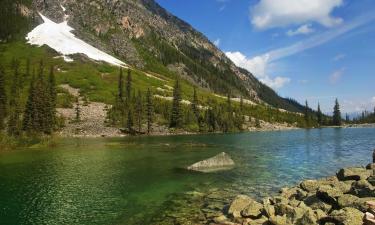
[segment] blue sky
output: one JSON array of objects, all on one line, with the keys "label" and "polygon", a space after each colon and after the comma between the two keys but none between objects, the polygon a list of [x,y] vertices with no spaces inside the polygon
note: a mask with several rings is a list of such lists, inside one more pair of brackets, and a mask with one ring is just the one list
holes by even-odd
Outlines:
[{"label": "blue sky", "polygon": [[301,102],[308,100],[310,106],[315,108],[319,101],[324,112],[331,112],[336,97],[340,100],[342,112],[353,112],[374,109],[375,101],[375,0],[239,0],[190,0],[186,1],[156,0],[159,4],[203,33],[232,59],[236,64],[249,70],[262,81],[272,87],[281,95],[285,97],[291,97]]}]

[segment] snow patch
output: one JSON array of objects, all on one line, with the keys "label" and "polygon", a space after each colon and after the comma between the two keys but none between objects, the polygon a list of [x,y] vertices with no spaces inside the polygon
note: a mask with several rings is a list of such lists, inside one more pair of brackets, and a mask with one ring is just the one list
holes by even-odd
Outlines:
[{"label": "snow patch", "polygon": [[[35,28],[28,34],[26,38],[29,44],[40,46],[46,45],[50,47],[58,52],[63,55],[65,61],[71,62],[73,60],[67,56],[77,54],[83,54],[92,59],[96,61],[103,61],[116,66],[123,67],[127,67],[125,63],[102,51],[86,43],[78,38],[72,33],[71,33],[74,29],[67,24],[67,20],[59,24],[52,21],[40,13],[38,14],[43,18],[44,23],[40,25]],[[63,10],[66,9],[61,6]]]}]

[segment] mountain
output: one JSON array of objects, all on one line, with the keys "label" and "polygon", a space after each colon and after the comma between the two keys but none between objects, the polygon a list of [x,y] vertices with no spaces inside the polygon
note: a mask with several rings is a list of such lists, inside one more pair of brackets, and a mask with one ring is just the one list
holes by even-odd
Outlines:
[{"label": "mountain", "polygon": [[[296,112],[302,112],[304,107],[294,101],[282,98],[273,90],[256,79],[250,72],[236,66],[212,43],[201,33],[185,22],[168,12],[153,0],[63,0],[19,0],[15,1],[5,0],[12,8],[12,12],[3,13],[5,23],[1,26],[6,27],[13,32],[19,31],[24,32],[44,22],[38,12],[57,23],[61,23],[67,20],[70,27],[74,28],[74,34],[87,43],[122,60],[128,64],[141,70],[164,74],[179,75],[193,84],[222,95],[230,94],[234,97],[242,96],[258,103],[265,103],[275,107]],[[7,11],[6,2],[3,10]],[[16,3],[16,10],[13,9]]]}]

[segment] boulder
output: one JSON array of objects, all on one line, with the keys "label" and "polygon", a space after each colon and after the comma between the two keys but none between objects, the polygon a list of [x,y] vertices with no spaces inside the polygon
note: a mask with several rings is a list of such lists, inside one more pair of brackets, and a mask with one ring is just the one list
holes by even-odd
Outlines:
[{"label": "boulder", "polygon": [[228,212],[228,214],[234,218],[240,218],[241,216],[241,212],[246,208],[252,203],[254,202],[254,200],[248,196],[244,195],[238,195],[232,202],[229,207]]},{"label": "boulder", "polygon": [[299,218],[296,224],[297,225],[316,225],[317,223],[317,217],[315,213],[311,210],[307,210],[302,216],[303,217]]},{"label": "boulder", "polygon": [[306,205],[314,210],[319,210],[317,209],[324,211],[322,212],[328,213],[332,208],[332,206],[326,203],[319,198],[315,195],[311,195],[304,200],[304,204],[306,204]]},{"label": "boulder", "polygon": [[327,222],[333,222],[334,224],[347,225],[361,225],[364,223],[362,222],[364,215],[364,213],[363,213],[357,209],[349,207],[348,207],[338,210],[334,210],[330,215],[322,219],[321,218],[321,222],[325,222],[327,225]]},{"label": "boulder", "polygon": [[284,214],[287,218],[288,224],[292,224],[302,217],[306,210],[307,209],[296,207],[294,207],[287,204],[281,203],[279,203],[275,205],[275,211],[276,215],[284,216]]},{"label": "boulder", "polygon": [[229,155],[224,152],[221,153],[213,157],[198,162],[191,165],[186,168],[189,170],[191,170],[203,172],[212,172],[222,170],[226,170],[232,168],[235,164],[234,162]]},{"label": "boulder", "polygon": [[375,163],[369,163],[366,167],[367,170],[374,170],[375,168]]},{"label": "boulder", "polygon": [[375,197],[375,188],[366,180],[361,180],[354,182],[351,188],[350,193],[357,196],[361,198],[368,197]]},{"label": "boulder", "polygon": [[266,224],[266,223],[268,220],[268,218],[263,216],[260,218],[255,220],[251,220],[246,224],[249,225],[262,225]]},{"label": "boulder", "polygon": [[351,207],[356,208],[358,207],[354,207],[358,204],[359,199],[358,197],[350,194],[345,194],[341,196],[339,196],[337,201],[339,208]]},{"label": "boulder", "polygon": [[288,224],[286,215],[282,216],[281,216],[275,215],[277,216],[271,216],[269,219],[269,223],[273,225],[288,225],[289,223]]},{"label": "boulder", "polygon": [[360,167],[353,167],[351,168],[346,168],[339,170],[339,172],[337,174],[338,179],[341,181],[352,180],[357,180],[355,181],[361,180],[365,180],[371,176],[372,175],[372,171],[370,170],[366,170],[366,168]]},{"label": "boulder", "polygon": [[337,198],[343,195],[344,193],[340,190],[333,187],[329,185],[324,185],[320,187],[319,188],[316,195],[318,198],[327,203],[332,205],[336,205],[337,203]]},{"label": "boulder", "polygon": [[262,204],[255,201],[252,201],[246,208],[242,210],[241,215],[246,218],[256,219],[260,217],[262,212],[263,206]]},{"label": "boulder", "polygon": [[285,188],[281,189],[280,194],[280,196],[290,200],[294,199],[301,200],[307,196],[307,192],[298,187],[294,187],[292,188]]}]

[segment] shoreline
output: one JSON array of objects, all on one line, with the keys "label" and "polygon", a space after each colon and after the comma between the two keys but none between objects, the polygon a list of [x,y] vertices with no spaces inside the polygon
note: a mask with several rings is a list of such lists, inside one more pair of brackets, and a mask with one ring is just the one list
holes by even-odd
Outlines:
[{"label": "shoreline", "polygon": [[375,201],[375,178],[373,177],[375,164],[371,163],[365,167],[351,167],[340,169],[334,176],[313,180],[303,180],[296,186],[282,188],[278,195],[263,198],[262,201],[257,201],[246,195],[238,195],[230,200],[231,201],[211,216],[206,216],[207,220],[205,224],[212,225],[297,225],[318,225],[322,224],[331,225],[362,225],[365,213],[370,211],[368,204],[369,201]]}]

